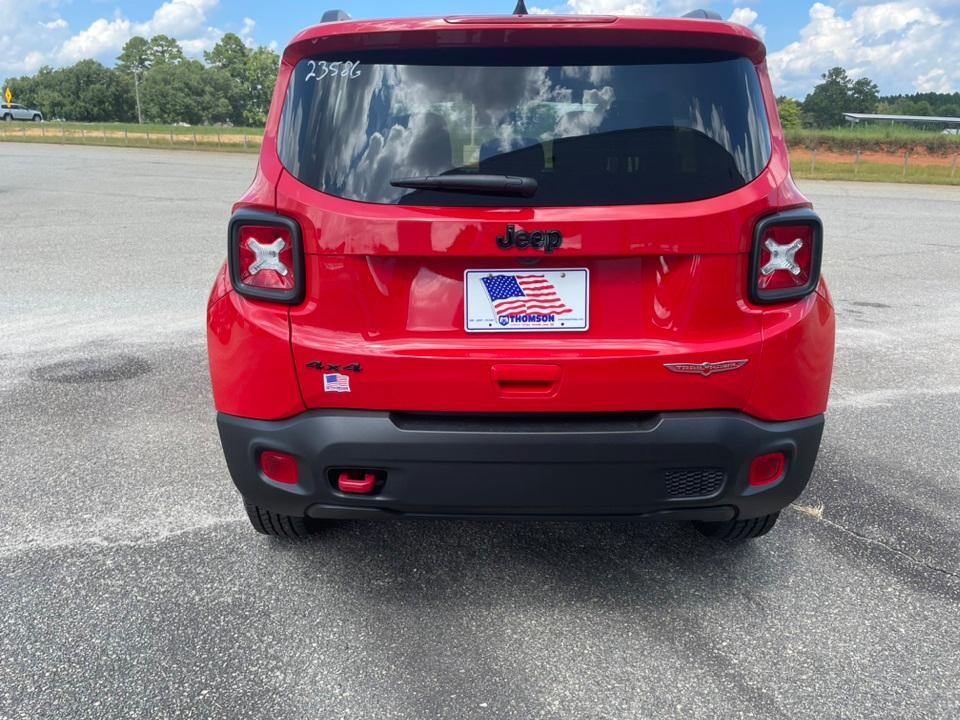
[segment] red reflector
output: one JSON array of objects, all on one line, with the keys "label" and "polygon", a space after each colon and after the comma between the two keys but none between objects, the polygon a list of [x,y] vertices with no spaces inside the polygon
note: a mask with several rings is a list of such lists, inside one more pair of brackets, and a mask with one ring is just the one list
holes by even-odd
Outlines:
[{"label": "red reflector", "polygon": [[298,484],[298,470],[296,458],[290,454],[274,451],[263,451],[260,455],[260,466],[264,475],[273,481],[286,484]]},{"label": "red reflector", "polygon": [[796,225],[773,225],[767,228],[760,239],[759,274],[757,278],[757,286],[760,291],[787,290],[804,287],[810,282],[813,262],[814,226],[807,224]]},{"label": "red reflector", "polygon": [[770,484],[779,480],[784,475],[786,464],[786,458],[783,453],[777,452],[763,455],[756,457],[751,463],[749,475],[749,485],[754,486],[760,486]]},{"label": "red reflector", "polygon": [[293,290],[296,286],[293,241],[291,231],[287,227],[263,225],[242,225],[239,229],[239,279],[243,284],[251,287],[287,291]]},{"label": "red reflector", "polygon": [[337,485],[340,491],[345,493],[358,494],[368,494],[373,492],[376,484],[376,476],[372,473],[352,473],[344,471],[339,474]]}]

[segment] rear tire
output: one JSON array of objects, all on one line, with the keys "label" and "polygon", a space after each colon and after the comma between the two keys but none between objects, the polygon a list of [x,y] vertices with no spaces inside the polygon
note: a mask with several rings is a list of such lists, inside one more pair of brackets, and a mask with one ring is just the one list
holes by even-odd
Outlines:
[{"label": "rear tire", "polygon": [[699,532],[704,536],[730,543],[736,543],[760,537],[768,533],[774,526],[780,514],[779,511],[765,516],[741,520],[734,520],[723,522],[698,521],[693,524]]},{"label": "rear tire", "polygon": [[3,121],[8,122],[12,121],[13,119],[12,115],[10,114],[5,114],[3,117]]},{"label": "rear tire", "polygon": [[302,539],[314,534],[316,529],[313,523],[307,518],[286,515],[272,512],[258,506],[244,502],[245,508],[251,524],[256,531],[265,535],[288,539]]}]

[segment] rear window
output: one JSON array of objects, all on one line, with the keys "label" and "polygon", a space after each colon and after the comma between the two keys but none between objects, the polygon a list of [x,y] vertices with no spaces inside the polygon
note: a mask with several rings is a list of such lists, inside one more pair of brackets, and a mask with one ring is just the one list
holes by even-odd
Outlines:
[{"label": "rear window", "polygon": [[[770,138],[756,69],[749,60],[735,56],[674,51],[568,49],[563,50],[413,51],[350,57],[320,56],[299,61],[289,84],[279,132],[279,153],[284,166],[300,181],[320,191],[351,200],[385,204],[445,206],[568,206],[672,203],[715,197],[744,186],[761,174],[770,157]],[[534,178],[540,187],[532,198],[480,195],[392,187],[391,179],[444,174],[501,174]]]}]

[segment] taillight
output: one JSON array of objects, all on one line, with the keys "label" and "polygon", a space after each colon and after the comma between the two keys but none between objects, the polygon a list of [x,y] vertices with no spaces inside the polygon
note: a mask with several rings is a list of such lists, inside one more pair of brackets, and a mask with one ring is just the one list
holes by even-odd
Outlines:
[{"label": "taillight", "polygon": [[755,229],[750,278],[750,299],[756,303],[773,303],[802,297],[815,290],[819,279],[823,233],[820,218],[812,210],[800,209],[785,212],[762,219]]},{"label": "taillight", "polygon": [[230,219],[228,255],[231,279],[234,288],[239,294],[258,299],[293,304],[301,301],[303,293],[303,262],[299,225],[289,218],[259,211],[240,210]]}]

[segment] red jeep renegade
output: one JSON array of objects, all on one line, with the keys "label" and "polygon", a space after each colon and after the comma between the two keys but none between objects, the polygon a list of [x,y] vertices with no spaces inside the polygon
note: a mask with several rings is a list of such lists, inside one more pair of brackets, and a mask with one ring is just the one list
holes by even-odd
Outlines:
[{"label": "red jeep renegade", "polygon": [[750,31],[700,12],[682,19],[525,15],[352,22],[340,14],[298,35],[285,50],[254,183],[234,208],[228,231],[228,257],[208,301],[209,355],[219,429],[229,470],[258,532],[289,537],[307,535],[324,519],[416,517],[659,518],[692,520],[707,535],[735,541],[763,535],[806,486],[818,452],[833,363],[834,312],[820,273],[822,224],[793,181],[761,41]]}]

